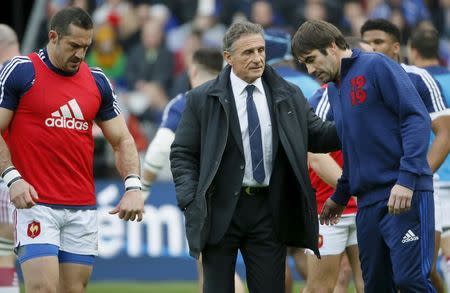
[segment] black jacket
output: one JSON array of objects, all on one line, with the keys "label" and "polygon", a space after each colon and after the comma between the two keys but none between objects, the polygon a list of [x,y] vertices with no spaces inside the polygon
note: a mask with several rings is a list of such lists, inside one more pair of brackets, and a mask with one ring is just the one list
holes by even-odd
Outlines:
[{"label": "black jacket", "polygon": [[[171,167],[175,183],[178,205],[185,212],[186,234],[192,256],[198,257],[207,242],[212,243],[218,242],[225,232],[229,224],[237,202],[244,172],[245,163],[242,148],[242,140],[230,80],[231,67],[227,65],[216,79],[208,82],[188,92],[186,106],[171,148]],[[323,121],[315,115],[299,88],[285,81],[270,66],[266,66],[262,79],[266,89],[271,116],[274,137],[273,144],[274,157],[269,196],[276,235],[280,241],[290,246],[310,248],[318,255],[318,221],[315,195],[310,183],[307,164],[307,152],[329,152],[337,149],[341,146],[333,123]]]}]

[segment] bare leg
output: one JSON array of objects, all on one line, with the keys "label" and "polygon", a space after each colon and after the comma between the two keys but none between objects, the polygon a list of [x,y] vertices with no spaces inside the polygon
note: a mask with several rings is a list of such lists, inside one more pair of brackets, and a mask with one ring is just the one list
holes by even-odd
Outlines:
[{"label": "bare leg", "polygon": [[85,292],[88,283],[92,272],[92,266],[79,264],[69,263],[60,264],[60,283],[59,292],[64,293],[81,293]]},{"label": "bare leg", "polygon": [[329,293],[333,292],[335,286],[337,281],[341,259],[341,255],[329,255],[323,256],[320,260],[314,255],[307,254],[307,261],[308,277],[307,281],[306,286],[303,292],[308,293]]},{"label": "bare leg", "polygon": [[433,285],[436,289],[437,293],[444,293],[445,291],[443,281],[437,271],[437,267],[436,263],[440,246],[441,240],[441,233],[437,231],[435,231],[435,246],[433,262],[432,269],[430,274],[430,278]]},{"label": "bare leg", "polygon": [[337,281],[333,291],[335,293],[345,293],[348,291],[348,287],[351,279],[352,274],[352,270],[346,253],[344,252],[342,255]]},{"label": "bare leg", "polygon": [[362,273],[361,266],[359,258],[359,249],[357,245],[353,245],[346,248],[346,252],[350,263],[353,274],[353,277],[356,289],[358,293],[363,293],[364,291],[364,282],[362,277]]},{"label": "bare leg", "polygon": [[52,293],[56,293],[58,289],[59,281],[59,267],[58,260],[56,256],[47,256],[45,257],[33,258],[22,263],[21,267],[24,278],[25,286],[25,291],[28,293],[36,293],[41,292]]}]

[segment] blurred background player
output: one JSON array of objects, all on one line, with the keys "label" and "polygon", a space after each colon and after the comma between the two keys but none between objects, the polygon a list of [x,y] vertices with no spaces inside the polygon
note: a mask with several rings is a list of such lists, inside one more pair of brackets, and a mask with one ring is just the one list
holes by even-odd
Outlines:
[{"label": "blurred background player", "polygon": [[[347,205],[340,222],[334,226],[319,225],[319,250],[322,256],[320,260],[310,253],[307,254],[308,278],[304,292],[347,292],[352,273],[356,289],[360,293],[364,291],[364,286],[359,258],[359,251],[357,243],[356,218],[357,207],[355,198],[352,197]],[[327,154],[319,154],[309,153],[308,156],[310,177],[312,185],[316,192],[316,197],[319,214],[325,202],[334,192],[338,180],[342,174],[343,159],[341,150]],[[333,117],[328,99],[327,83],[308,99],[316,114],[324,120],[333,121]],[[374,50],[359,38],[347,36],[346,40],[350,47],[370,52]]]},{"label": "blurred background player", "polygon": [[[171,145],[175,137],[175,132],[179,123],[186,104],[186,96],[183,92],[176,97],[166,106],[163,116],[163,120],[153,140],[149,146],[144,159],[142,178],[143,194],[145,200],[150,194],[151,190],[151,186],[156,179],[160,171],[168,162]],[[206,82],[217,77],[223,66],[223,58],[220,50],[205,48],[200,48],[194,52],[191,62],[188,69],[188,74],[192,88],[194,88]],[[244,293],[244,287],[239,276],[235,273],[235,292],[240,293]],[[198,263],[198,274],[199,292],[202,292],[203,284],[203,272],[200,260]]]},{"label": "blurred background player", "polygon": [[[448,114],[447,105],[441,93],[440,87],[434,78],[425,70],[414,66],[403,64],[401,64],[407,73],[423,101],[432,119],[432,128],[435,138],[428,150],[428,162],[434,174],[447,157],[450,139],[448,135],[450,127],[446,115]],[[367,20],[360,29],[362,39],[371,45],[375,52],[380,52],[398,62],[401,62],[400,49],[401,37],[400,30],[392,23],[384,19]],[[442,280],[436,269],[436,261],[440,245],[440,241],[442,229],[441,218],[441,207],[440,200],[436,186],[436,176],[434,178],[435,232],[435,252],[432,269],[430,277],[434,286],[438,292],[444,292],[444,288]]]},{"label": "blurred background player", "polygon": [[54,15],[50,23],[47,46],[38,53],[16,57],[4,66],[0,74],[0,131],[8,129],[7,142],[0,138],[0,168],[3,179],[9,188],[11,202],[14,206],[16,246],[27,292],[84,292],[91,275],[94,259],[98,252],[98,229],[93,170],[93,148],[92,126],[94,119],[113,148],[116,159],[117,170],[125,181],[125,192],[117,206],[109,212],[126,221],[142,220],[144,207],[139,176],[139,160],[136,147],[118,107],[116,97],[108,80],[100,69],[90,69],[83,60],[93,37],[93,24],[89,15],[81,8],[65,8]]},{"label": "blurred background player", "polygon": [[[447,139],[450,137],[450,111],[447,107],[444,111],[429,114],[433,117],[433,130],[436,134],[436,140],[446,141],[446,144],[434,145],[435,148],[440,147],[438,151],[445,155],[443,163],[441,160],[442,156],[437,157],[432,168],[439,179],[437,188],[435,188],[435,193],[437,193],[439,198],[442,210],[442,223],[441,250],[444,257],[444,264],[443,269],[447,290],[450,290],[450,214],[447,212],[450,211],[450,157],[447,155],[450,150],[450,144]],[[445,67],[440,65],[439,58],[439,33],[433,28],[419,29],[413,32],[408,42],[408,58],[410,63],[416,66],[423,68],[438,81],[447,104],[450,105],[450,71]],[[437,138],[437,136],[443,136],[444,138]],[[429,156],[431,162],[431,150]],[[442,131],[437,130],[442,127]]]},{"label": "blurred background player", "polygon": [[[10,203],[9,189],[4,182],[0,179],[0,293],[19,293],[19,287],[15,266],[16,258],[14,254],[14,231],[12,213],[13,207]],[[0,24],[0,72],[4,63],[16,56],[20,55],[18,39],[14,31],[8,26],[4,24]]]}]

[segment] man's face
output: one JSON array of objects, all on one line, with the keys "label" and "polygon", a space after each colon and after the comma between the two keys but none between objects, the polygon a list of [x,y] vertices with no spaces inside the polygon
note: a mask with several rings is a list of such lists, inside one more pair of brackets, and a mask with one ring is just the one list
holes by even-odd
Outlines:
[{"label": "man's face", "polygon": [[362,39],[370,45],[376,53],[377,52],[382,53],[391,58],[398,61],[398,56],[400,48],[400,44],[393,39],[392,36],[385,32],[380,30],[368,30],[362,35]]},{"label": "man's face", "polygon": [[332,53],[330,48],[326,48],[327,55],[324,54],[317,49],[314,50],[309,53],[304,55],[300,57],[298,61],[302,63],[307,67],[308,73],[313,75],[322,82],[326,83],[337,80],[339,77],[339,65],[335,57]]},{"label": "man's face", "polygon": [[85,58],[88,47],[91,45],[93,36],[93,29],[87,30],[76,26],[70,23],[67,35],[61,37],[54,31],[50,31],[50,40],[54,45],[54,58],[58,64],[54,64],[60,69],[69,73],[76,73],[79,69],[81,63]]},{"label": "man's face", "polygon": [[243,80],[249,83],[253,83],[254,81],[262,76],[265,66],[265,42],[263,36],[260,34],[248,34],[242,36],[234,42],[230,51],[224,51],[224,58],[227,63],[231,65],[234,73]]}]

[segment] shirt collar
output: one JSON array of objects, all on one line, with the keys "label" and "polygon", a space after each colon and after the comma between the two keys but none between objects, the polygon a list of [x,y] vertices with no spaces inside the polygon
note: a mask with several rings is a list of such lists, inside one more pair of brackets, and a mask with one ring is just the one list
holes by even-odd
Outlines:
[{"label": "shirt collar", "polygon": [[[244,92],[247,85],[249,85],[248,83],[240,78],[234,73],[232,69],[231,68],[230,75],[230,79],[232,87],[238,95],[240,95]],[[261,78],[259,78],[252,83],[260,93],[264,93],[264,89]]]}]

